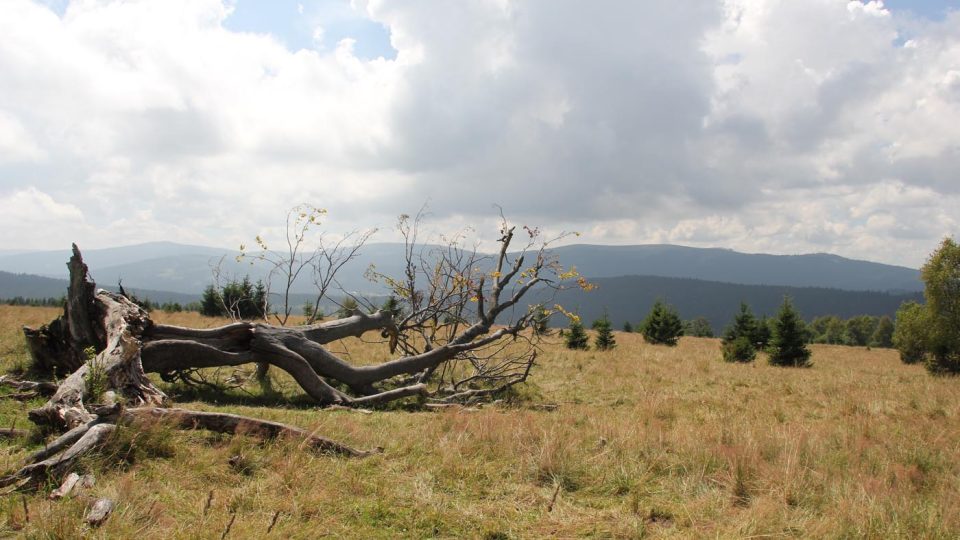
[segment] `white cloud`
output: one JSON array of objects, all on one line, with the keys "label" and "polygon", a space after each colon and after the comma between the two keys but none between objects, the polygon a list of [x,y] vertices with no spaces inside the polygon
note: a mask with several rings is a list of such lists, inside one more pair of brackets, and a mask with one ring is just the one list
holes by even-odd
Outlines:
[{"label": "white cloud", "polygon": [[5,193],[0,192],[0,228],[4,232],[4,237],[14,241],[9,244],[27,248],[57,242],[62,244],[65,234],[85,234],[88,228],[82,211],[75,205],[56,201],[48,194],[33,188],[28,188]]},{"label": "white cloud", "polygon": [[35,161],[43,157],[44,153],[34,140],[31,135],[17,118],[0,109],[0,164],[28,161]]},{"label": "white cloud", "polygon": [[[660,241],[778,252],[822,251],[916,265],[944,234],[957,233],[960,102],[960,13],[939,22],[907,20],[876,2],[764,0],[666,1],[605,5],[557,0],[482,0],[424,5],[390,0],[353,1],[349,15],[365,14],[390,29],[396,59],[360,60],[348,38],[333,46],[292,52],[271,36],[230,32],[222,26],[231,4],[218,0],[74,0],[61,18],[38,2],[7,0],[0,23],[0,181],[9,194],[32,193],[81,212],[84,240],[99,246],[118,243],[116,223],[129,229],[124,241],[167,239],[233,245],[275,225],[289,207],[305,200],[330,209],[341,229],[390,224],[392,215],[415,210],[428,199],[440,222],[454,228],[488,221],[493,203],[502,204],[510,216],[554,230],[577,229],[586,233],[579,241],[629,243]],[[13,247],[62,247],[62,235],[25,228]],[[324,34],[347,13],[299,12]]]}]

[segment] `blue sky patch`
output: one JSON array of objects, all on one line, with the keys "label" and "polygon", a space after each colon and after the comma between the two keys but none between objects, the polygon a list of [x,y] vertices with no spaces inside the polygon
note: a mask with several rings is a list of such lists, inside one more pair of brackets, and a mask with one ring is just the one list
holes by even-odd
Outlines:
[{"label": "blue sky patch", "polygon": [[[361,59],[373,59],[381,56],[390,59],[395,58],[396,54],[390,43],[389,30],[379,23],[371,20],[363,13],[353,9],[348,0],[236,0],[233,13],[223,22],[226,28],[236,31],[271,34],[293,51],[301,49],[333,50],[341,39],[350,38],[355,39],[354,52]],[[322,28],[322,32],[317,32],[317,28]]]}]

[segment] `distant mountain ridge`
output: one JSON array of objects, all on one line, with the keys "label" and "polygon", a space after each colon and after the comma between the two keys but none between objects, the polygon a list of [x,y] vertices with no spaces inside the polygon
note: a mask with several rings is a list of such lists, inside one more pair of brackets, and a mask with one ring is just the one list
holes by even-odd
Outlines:
[{"label": "distant mountain ridge", "polygon": [[[32,299],[61,298],[67,294],[68,281],[66,279],[52,278],[27,274],[17,274],[0,271],[0,299],[9,300],[17,297]],[[148,299],[155,302],[177,302],[184,304],[200,300],[200,296],[196,294],[186,294],[167,291],[160,291],[129,287],[124,286],[124,290],[140,299]],[[119,288],[115,285],[105,284],[102,288],[116,292]]]},{"label": "distant mountain ridge", "polygon": [[[844,318],[859,315],[893,316],[901,303],[907,300],[922,300],[922,292],[898,294],[869,291],[845,291],[835,289],[733,284],[683,278],[669,278],[654,276],[624,276],[612,278],[597,278],[590,281],[598,287],[587,293],[576,288],[562,292],[554,298],[547,290],[533,291],[530,302],[558,303],[577,313],[588,323],[607,313],[618,329],[625,322],[636,324],[642,320],[655,300],[661,299],[677,308],[683,319],[705,317],[718,332],[730,322],[742,301],[748,303],[757,315],[774,315],[785,295],[789,297],[806,320],[825,315],[837,315]],[[0,273],[0,298],[7,299],[19,296],[27,298],[58,298],[66,293],[67,280],[22,274]],[[183,304],[199,300],[200,294],[188,294],[124,287],[141,299],[149,299],[155,303],[176,302]],[[314,300],[313,296],[300,293],[291,296],[291,306],[298,311],[304,302]],[[557,314],[550,323],[554,326],[563,326],[568,322]],[[324,306],[325,313],[331,313],[337,308],[328,302]],[[380,305],[385,298],[371,298],[375,305]],[[274,297],[272,301],[276,304],[280,298]],[[116,290],[116,286],[106,286],[111,290]]]},{"label": "distant mountain ridge", "polygon": [[591,278],[604,278],[633,275],[685,278],[750,285],[770,285],[800,287],[820,287],[858,291],[919,291],[923,289],[918,270],[909,268],[846,258],[829,254],[780,255],[748,254],[720,248],[696,248],[671,245],[605,246],[581,244],[559,247],[552,250],[564,265],[575,264],[580,273]]},{"label": "distant mountain ridge", "polygon": [[[718,248],[696,248],[667,245],[608,246],[581,244],[558,247],[551,250],[565,267],[575,266],[581,274],[591,279],[636,275],[684,278],[750,285],[765,285],[799,287],[820,287],[843,290],[916,292],[922,290],[918,270],[824,254],[792,255],[747,254]],[[128,287],[197,295],[212,281],[211,267],[221,262],[225,277],[241,277],[247,274],[254,280],[266,277],[269,268],[261,263],[250,264],[250,260],[236,261],[237,250],[161,242],[83,251],[84,258],[98,284],[115,285],[121,278]],[[364,273],[371,264],[386,275],[402,275],[404,246],[396,243],[372,243],[363,247],[360,256],[346,265],[337,276],[345,289],[359,293],[382,294],[383,290],[365,278]],[[0,255],[0,271],[63,278],[67,276],[66,264],[70,251],[62,250]],[[298,281],[293,288],[293,292],[307,294],[313,290],[313,283],[307,278]]]}]

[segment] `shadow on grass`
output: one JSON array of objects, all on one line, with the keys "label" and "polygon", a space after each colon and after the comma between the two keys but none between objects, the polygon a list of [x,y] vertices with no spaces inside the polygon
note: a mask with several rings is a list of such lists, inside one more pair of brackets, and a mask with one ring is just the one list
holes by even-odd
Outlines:
[{"label": "shadow on grass", "polygon": [[178,382],[162,384],[162,390],[176,402],[188,402],[195,401],[208,403],[216,405],[226,405],[256,407],[267,407],[301,409],[309,409],[318,407],[317,403],[305,394],[287,395],[277,391],[268,385],[261,385],[260,389],[254,391],[238,388],[233,388],[211,385],[191,385]]},{"label": "shadow on grass", "polygon": [[[176,402],[188,402],[195,401],[218,405],[257,407],[269,407],[291,409],[315,409],[322,408],[312,398],[301,392],[292,394],[276,390],[268,380],[258,384],[260,388],[218,386],[211,384],[195,385],[178,382],[161,384],[162,389]],[[524,386],[508,388],[492,397],[491,402],[512,409],[551,410],[556,409],[556,404],[544,404],[538,389]],[[360,408],[381,411],[424,412],[428,401],[425,397],[414,396],[382,404],[365,406]],[[345,386],[334,385],[341,391],[349,392]],[[492,404],[483,401],[480,406]]]}]

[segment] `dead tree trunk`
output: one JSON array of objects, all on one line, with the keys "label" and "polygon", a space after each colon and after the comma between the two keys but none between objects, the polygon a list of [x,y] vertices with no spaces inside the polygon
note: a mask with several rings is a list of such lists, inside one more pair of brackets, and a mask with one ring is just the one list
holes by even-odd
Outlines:
[{"label": "dead tree trunk", "polygon": [[27,345],[33,359],[35,370],[53,375],[64,376],[80,368],[86,361],[85,349],[91,347],[102,349],[104,345],[104,336],[100,334],[99,315],[95,295],[95,284],[88,279],[88,270],[75,243],[72,247],[73,253],[67,264],[70,276],[67,299],[63,316],[38,329],[24,328]]},{"label": "dead tree trunk", "polygon": [[[60,383],[56,391],[46,404],[27,413],[34,423],[67,429],[66,433],[32,456],[22,468],[0,479],[0,486],[35,487],[52,477],[56,478],[68,472],[78,458],[103,444],[112,434],[117,423],[145,416],[171,420],[181,428],[197,428],[230,433],[242,433],[268,438],[283,436],[302,438],[307,445],[320,451],[351,456],[364,456],[370,454],[288,425],[232,415],[163,408],[168,398],[145,374],[142,358],[146,331],[154,326],[145,311],[125,297],[103,290],[94,291],[95,285],[89,278],[78,249],[74,246],[69,266],[71,274],[69,294],[64,316],[39,330],[25,332],[35,361],[44,363],[41,367],[64,368],[78,363],[76,370]],[[235,345],[231,338],[239,332],[242,341],[253,329],[243,323],[237,327],[209,331],[199,330],[198,347],[212,347],[203,343],[219,344],[228,350]],[[98,352],[92,356],[86,352],[91,347]]]}]

